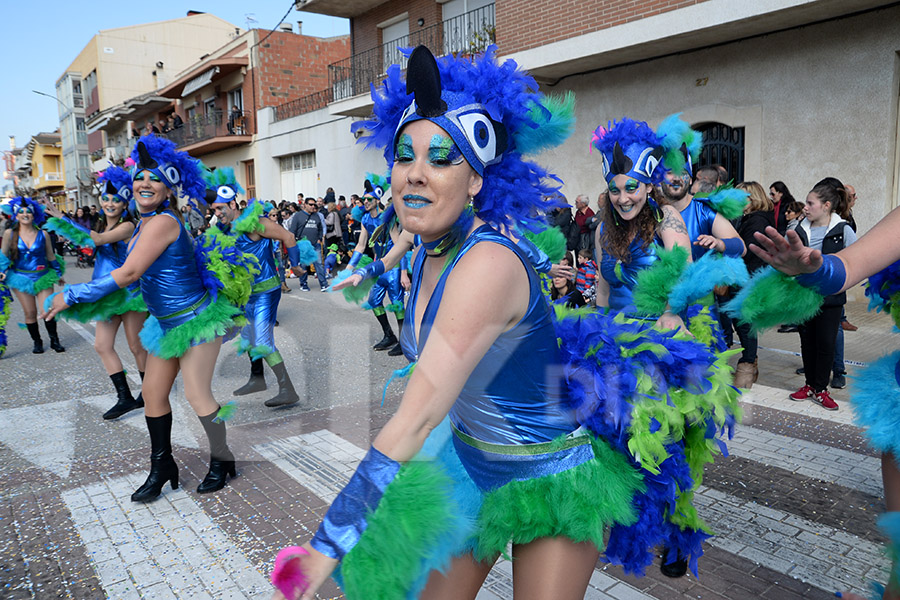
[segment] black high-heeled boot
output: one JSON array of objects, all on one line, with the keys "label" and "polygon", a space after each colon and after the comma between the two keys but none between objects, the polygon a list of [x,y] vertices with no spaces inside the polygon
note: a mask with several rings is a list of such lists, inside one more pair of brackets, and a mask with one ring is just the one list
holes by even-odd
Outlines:
[{"label": "black high-heeled boot", "polygon": [[143,406],[143,402],[138,403],[133,396],[128,385],[124,371],[109,375],[117,392],[117,401],[115,405],[103,414],[103,420],[110,420],[115,419],[132,410],[139,408]]},{"label": "black high-heeled boot", "polygon": [[57,331],[57,324],[54,318],[53,319],[45,321],[45,326],[47,330],[50,341],[50,347],[57,353],[65,352],[65,348],[60,343]]},{"label": "black high-heeled boot", "polygon": [[44,352],[43,342],[40,333],[39,328],[37,323],[27,323],[26,327],[34,343],[32,352],[35,354],[39,354]]},{"label": "black high-heeled boot", "polygon": [[[139,407],[143,407],[144,405],[144,401],[142,395],[142,389],[135,400],[135,401]],[[141,371],[139,371],[139,375],[140,377],[142,383],[144,379],[145,372]]]},{"label": "black high-heeled boot", "polygon": [[131,500],[135,502],[150,502],[159,497],[166,482],[170,482],[173,490],[178,488],[178,468],[172,455],[171,442],[172,412],[159,417],[145,417],[151,443],[151,468],[146,481],[131,495]]},{"label": "black high-heeled boot", "polygon": [[268,407],[275,407],[291,405],[299,402],[299,397],[294,388],[291,380],[286,370],[284,361],[271,366],[279,386],[279,391],[274,397],[264,402],[264,405]]},{"label": "black high-heeled boot", "polygon": [[227,476],[236,477],[236,473],[234,457],[227,445],[225,422],[214,422],[219,410],[208,415],[198,417],[207,435],[210,448],[210,469],[198,487],[196,492],[203,494],[218,491],[226,485]]},{"label": "black high-heeled boot", "polygon": [[263,359],[251,359],[251,370],[250,377],[247,383],[233,392],[233,395],[240,396],[266,390],[267,386],[265,380],[263,369]]}]

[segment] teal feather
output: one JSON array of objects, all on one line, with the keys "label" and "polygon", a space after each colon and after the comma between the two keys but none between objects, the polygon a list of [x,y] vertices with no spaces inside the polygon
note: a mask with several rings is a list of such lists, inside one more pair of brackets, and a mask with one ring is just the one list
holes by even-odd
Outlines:
[{"label": "teal feather", "polygon": [[545,96],[538,102],[533,102],[528,113],[528,120],[531,124],[527,123],[520,128],[513,137],[515,147],[521,154],[536,154],[545,149],[557,146],[564,142],[573,133],[575,126],[575,96],[573,92],[569,91],[562,95]]},{"label": "teal feather", "polygon": [[237,408],[237,404],[233,401],[232,401],[220,407],[215,418],[214,417],[213,422],[218,423],[222,423],[229,420],[233,418],[236,412]]},{"label": "teal feather", "polygon": [[694,196],[694,199],[706,202],[717,212],[727,219],[732,220],[741,217],[748,202],[749,193],[743,190],[735,189],[730,183],[719,187],[714,190],[707,195],[701,194]]},{"label": "teal feather", "polygon": [[668,298],[670,310],[677,314],[685,310],[687,306],[709,294],[717,285],[741,286],[746,284],[749,279],[749,274],[742,258],[726,257],[714,252],[708,252],[695,262],[689,264],[671,290]]}]

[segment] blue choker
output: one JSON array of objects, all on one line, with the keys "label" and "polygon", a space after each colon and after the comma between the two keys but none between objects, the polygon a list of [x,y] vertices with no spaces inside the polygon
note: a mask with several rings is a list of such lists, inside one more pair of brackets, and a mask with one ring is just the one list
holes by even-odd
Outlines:
[{"label": "blue choker", "polygon": [[450,231],[439,238],[431,242],[421,242],[428,256],[437,257],[444,255],[460,244],[466,236],[471,228],[475,216],[474,211],[471,205],[467,205],[451,228]]},{"label": "blue choker", "polygon": [[166,209],[170,206],[168,198],[158,207],[158,208],[148,212],[141,212],[139,213],[142,218],[146,218],[149,217],[154,216],[158,214]]}]

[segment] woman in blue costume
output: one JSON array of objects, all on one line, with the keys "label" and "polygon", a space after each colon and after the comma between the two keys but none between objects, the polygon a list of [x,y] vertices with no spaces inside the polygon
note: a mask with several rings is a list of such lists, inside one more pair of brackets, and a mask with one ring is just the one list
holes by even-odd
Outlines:
[{"label": "woman in blue costume", "polygon": [[[778,325],[787,318],[792,322],[803,323],[819,311],[827,296],[844,292],[868,277],[870,306],[890,313],[896,327],[900,327],[900,236],[900,209],[895,209],[855,243],[836,253],[826,255],[803,244],[798,233],[789,230],[784,238],[772,226],[755,236],[759,246],[751,245],[749,249],[775,268],[761,269],[726,309],[759,330]],[[882,470],[886,512],[878,521],[891,543],[892,565],[886,588],[875,583],[872,598],[887,600],[900,600],[900,567],[897,553],[900,548],[900,470],[897,460],[900,455],[900,352],[895,351],[878,360],[852,379],[850,399],[854,409],[856,423],[865,429],[869,443],[882,453]],[[863,600],[855,594],[846,593],[842,596],[849,600]],[[785,304],[782,299],[790,296],[793,302]]]},{"label": "woman in blue costume", "polygon": [[[63,293],[55,296],[48,317],[83,302],[93,302],[139,281],[142,295],[151,315],[140,334],[142,342],[149,352],[145,382],[142,391],[151,446],[151,470],[146,480],[132,496],[134,502],[148,502],[157,498],[166,482],[177,488],[179,475],[171,447],[172,415],[169,394],[178,372],[182,371],[185,395],[201,422],[209,440],[211,458],[209,471],[197,489],[198,493],[214,492],[224,487],[228,475],[236,476],[234,458],[227,444],[225,425],[219,415],[219,406],[212,394],[211,381],[222,338],[241,318],[241,310],[233,304],[227,286],[210,274],[212,265],[195,258],[194,244],[175,204],[177,195],[193,198],[204,198],[206,189],[198,162],[176,149],[170,140],[148,135],[141,138],[132,153],[133,198],[141,219],[128,245],[128,255],[124,265],[89,283],[67,286]],[[243,282],[243,301],[249,294],[249,277],[241,277],[242,270],[236,267],[233,281]],[[198,245],[198,255],[214,258],[222,252]]]},{"label": "woman in blue costume", "polygon": [[[139,335],[147,316],[147,309],[136,285],[107,296],[97,303],[79,305],[79,310],[70,309],[61,313],[61,317],[82,322],[96,321],[96,328],[94,346],[116,390],[117,398],[116,404],[103,414],[104,419],[115,419],[130,411],[144,406],[142,395],[134,398],[128,384],[121,360],[115,350],[115,340],[121,324],[124,328],[128,344],[142,380],[146,369],[147,352],[141,343]],[[53,218],[49,219],[46,228],[67,239],[78,247],[96,247],[92,280],[100,279],[125,263],[127,252],[127,243],[134,231],[134,223],[128,212],[132,183],[130,174],[120,167],[111,166],[97,180],[104,186],[100,203],[103,215],[96,232],[86,229],[57,210],[47,207]]]},{"label": "woman in blue costume", "polygon": [[[0,249],[0,280],[13,290],[23,309],[26,327],[34,343],[32,353],[39,354],[44,352],[43,342],[37,323],[38,309],[53,292],[53,287],[65,273],[62,258],[54,254],[50,238],[41,228],[46,218],[43,208],[31,198],[17,197],[3,208],[11,214],[14,226],[4,232]],[[59,342],[56,319],[50,319],[45,321],[51,348],[57,352],[64,352],[65,348]]]},{"label": "woman in blue costume", "polygon": [[[272,206],[252,198],[243,212],[238,210],[236,195],[243,191],[235,179],[233,169],[225,166],[206,174],[207,185],[216,194],[209,207],[215,211],[218,229],[234,238],[237,249],[256,258],[259,270],[254,279],[251,294],[244,310],[248,323],[241,331],[239,353],[247,352],[251,362],[251,374],[247,383],[233,392],[236,397],[265,390],[266,386],[263,368],[264,359],[275,374],[279,389],[275,396],[265,401],[265,406],[276,407],[291,405],[299,401],[281,355],[275,345],[274,328],[282,292],[280,276],[276,264],[275,243],[284,243],[292,269],[300,266],[300,249],[292,234],[268,218],[262,218]],[[308,242],[309,251],[316,252]],[[315,260],[312,256],[307,264]]]}]

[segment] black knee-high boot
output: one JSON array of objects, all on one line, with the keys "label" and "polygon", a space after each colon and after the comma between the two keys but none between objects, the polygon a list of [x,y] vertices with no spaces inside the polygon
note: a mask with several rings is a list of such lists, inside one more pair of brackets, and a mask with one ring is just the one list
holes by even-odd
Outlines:
[{"label": "black knee-high boot", "polygon": [[[142,395],[142,391],[141,389],[138,396],[135,400],[139,407],[143,407],[144,405],[144,401]],[[139,371],[139,375],[141,380],[141,382],[143,382],[145,374],[145,372],[141,371]]]},{"label": "black knee-high boot", "polygon": [[51,348],[58,353],[65,352],[65,348],[60,343],[57,331],[57,324],[55,319],[45,320],[45,326],[49,336]]},{"label": "black knee-high boot", "polygon": [[271,366],[279,386],[279,390],[276,396],[264,402],[266,407],[275,407],[291,405],[299,401],[299,397],[294,388],[291,380],[286,370],[285,364],[283,361]]},{"label": "black knee-high boot", "polygon": [[207,435],[210,449],[210,467],[208,473],[197,489],[198,494],[209,493],[220,490],[225,486],[228,474],[234,479],[236,473],[234,457],[227,445],[225,422],[215,422],[218,410],[206,416],[198,417]]},{"label": "black knee-high boot", "polygon": [[145,417],[151,443],[151,465],[150,472],[144,484],[132,494],[131,499],[135,502],[149,502],[155,500],[160,494],[165,483],[169,481],[173,490],[178,488],[178,469],[172,455],[171,442],[172,412],[159,417]]},{"label": "black knee-high boot", "polygon": [[[386,353],[390,356],[402,356],[403,352],[401,344],[398,340],[397,343]],[[403,322],[403,318],[397,318],[398,328],[398,332],[402,332]]]},{"label": "black knee-high boot", "polygon": [[240,396],[266,390],[267,388],[264,375],[263,366],[263,359],[251,359],[251,370],[250,377],[247,383],[233,392],[233,395]]},{"label": "black knee-high boot", "polygon": [[44,352],[43,342],[40,333],[39,328],[37,323],[27,323],[26,326],[29,333],[34,343],[32,353],[39,354]]},{"label": "black knee-high boot", "polygon": [[372,349],[379,351],[388,349],[397,343],[397,339],[394,334],[389,324],[387,316],[383,311],[375,315],[382,328],[384,336],[383,339],[374,345]]},{"label": "black knee-high boot", "polygon": [[138,403],[133,396],[128,385],[124,370],[110,375],[117,394],[117,401],[115,405],[103,414],[103,419],[108,420],[115,419],[132,410],[139,408],[143,406],[143,402]]}]

